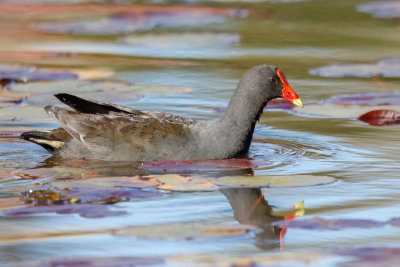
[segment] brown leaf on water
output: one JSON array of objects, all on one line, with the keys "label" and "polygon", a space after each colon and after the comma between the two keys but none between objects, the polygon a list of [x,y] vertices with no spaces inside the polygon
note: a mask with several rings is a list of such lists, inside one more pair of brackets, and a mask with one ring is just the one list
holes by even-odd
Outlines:
[{"label": "brown leaf on water", "polygon": [[366,113],[360,116],[358,119],[371,125],[376,126],[390,125],[395,124],[399,124],[400,122],[400,111],[390,110],[374,110]]},{"label": "brown leaf on water", "polygon": [[129,236],[139,238],[164,239],[192,239],[215,238],[234,236],[243,235],[256,230],[256,227],[248,225],[212,223],[178,223],[174,224],[151,225],[141,226],[134,226],[115,231],[115,234],[119,236]]},{"label": "brown leaf on water", "polygon": [[56,167],[51,168],[41,168],[27,169],[20,171],[15,172],[15,175],[24,178],[29,178],[52,179],[64,179],[79,178],[92,177],[98,175],[98,173],[94,171],[85,169],[77,168],[70,168]]},{"label": "brown leaf on water", "polygon": [[172,172],[197,171],[212,171],[231,170],[248,169],[252,169],[257,167],[258,162],[251,159],[224,159],[222,160],[211,160],[189,161],[173,161],[169,160],[159,161],[155,161],[143,163],[140,168],[153,171]]}]

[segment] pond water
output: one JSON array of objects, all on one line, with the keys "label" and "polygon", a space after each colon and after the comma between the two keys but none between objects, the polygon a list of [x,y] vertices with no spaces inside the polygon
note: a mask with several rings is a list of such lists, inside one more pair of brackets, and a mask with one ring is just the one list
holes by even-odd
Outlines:
[{"label": "pond water", "polygon": [[[390,125],[376,126],[356,119],[370,110],[400,110],[398,94],[400,90],[400,46],[398,4],[393,2],[393,14],[387,18],[370,14],[364,1],[353,0],[341,1],[178,1],[25,1],[9,0],[0,3],[0,163],[0,266],[336,266],[400,266],[400,187],[399,182],[400,158],[399,115],[389,119]],[[273,104],[265,110],[256,128],[248,159],[223,161],[134,163],[130,162],[99,162],[80,159],[63,160],[53,157],[41,147],[17,138],[25,130],[54,128],[58,125],[42,111],[46,104],[58,104],[53,93],[68,92],[93,100],[116,103],[137,109],[162,111],[193,118],[211,120],[220,117],[243,72],[256,65],[265,63],[279,66],[303,101],[304,109],[295,108],[282,102]]]}]

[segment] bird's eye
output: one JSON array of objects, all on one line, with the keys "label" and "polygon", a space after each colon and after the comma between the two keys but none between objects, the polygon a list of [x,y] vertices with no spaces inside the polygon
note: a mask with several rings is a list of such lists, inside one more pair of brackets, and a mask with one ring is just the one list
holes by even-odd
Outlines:
[{"label": "bird's eye", "polygon": [[271,77],[270,79],[270,83],[275,84],[277,83],[277,79],[275,77]]}]

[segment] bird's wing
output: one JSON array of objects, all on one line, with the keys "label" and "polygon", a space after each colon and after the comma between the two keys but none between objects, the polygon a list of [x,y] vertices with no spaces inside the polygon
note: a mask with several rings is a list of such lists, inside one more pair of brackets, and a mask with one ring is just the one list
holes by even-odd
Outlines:
[{"label": "bird's wing", "polygon": [[[76,107],[74,111],[54,106],[46,106],[45,111],[54,117],[60,125],[63,128],[76,140],[80,143],[89,151],[96,154],[95,158],[100,158],[116,160],[126,159],[127,160],[138,160],[158,158],[159,156],[177,152],[182,149],[190,138],[190,124],[194,123],[194,120],[188,119],[169,114],[154,112],[130,113],[118,111],[108,111],[107,114],[80,113]],[[100,112],[104,105],[96,103],[97,107],[93,106],[91,110],[96,109]],[[81,157],[88,157],[86,154]]]},{"label": "bird's wing", "polygon": [[166,121],[178,123],[193,123],[195,120],[185,118],[171,114],[159,112],[146,111],[142,111],[119,105],[104,103],[93,101],[86,100],[70,94],[63,93],[55,95],[59,100],[73,109],[79,113],[90,114],[108,114],[112,113],[119,114],[128,114],[137,116],[141,118],[153,118],[161,121],[165,120]]}]

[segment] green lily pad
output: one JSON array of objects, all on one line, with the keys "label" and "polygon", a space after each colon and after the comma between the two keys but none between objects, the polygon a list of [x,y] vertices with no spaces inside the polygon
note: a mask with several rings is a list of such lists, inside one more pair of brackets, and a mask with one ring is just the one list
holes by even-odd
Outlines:
[{"label": "green lily pad", "polygon": [[270,188],[277,187],[289,187],[310,186],[328,184],[337,180],[333,178],[328,176],[301,175],[256,175],[254,176],[228,176],[217,178],[213,181],[216,185],[220,186],[231,187],[266,187]]},{"label": "green lily pad", "polygon": [[119,236],[130,236],[139,238],[158,239],[192,239],[215,238],[235,236],[246,234],[251,231],[254,231],[258,228],[248,225],[229,224],[209,223],[178,223],[174,224],[154,225],[134,226],[115,231],[115,234]]},{"label": "green lily pad", "polygon": [[155,187],[162,190],[175,191],[204,191],[214,190],[217,188],[215,184],[208,180],[204,178],[199,177],[195,177],[185,176],[172,174],[170,175],[161,175],[154,178],[162,184]]}]

